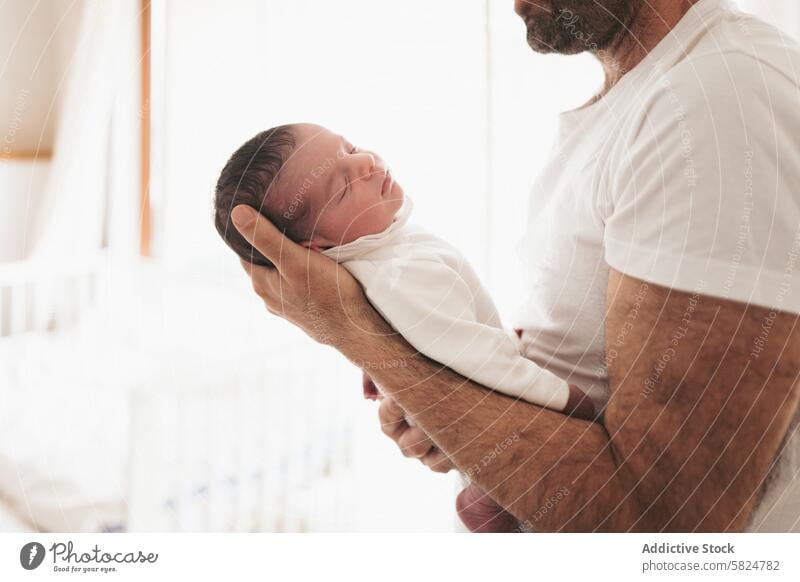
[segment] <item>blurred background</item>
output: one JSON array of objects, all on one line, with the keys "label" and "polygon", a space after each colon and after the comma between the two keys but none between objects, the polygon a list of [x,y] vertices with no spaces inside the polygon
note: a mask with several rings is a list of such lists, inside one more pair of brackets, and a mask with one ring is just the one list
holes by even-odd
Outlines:
[{"label": "blurred background", "polygon": [[[234,254],[218,238],[211,219],[213,185],[223,164],[240,143],[267,127],[293,121],[316,121],[381,154],[416,204],[416,220],[459,247],[475,265],[506,316],[514,307],[519,281],[514,246],[522,228],[528,188],[547,156],[558,112],[582,105],[601,85],[601,70],[590,56],[541,56],[530,51],[511,0],[384,0],[202,0],[4,0],[0,10],[0,531],[453,531],[456,476],[434,474],[401,454],[381,433],[374,403],[361,400],[360,372],[335,352],[314,343],[288,324],[269,315],[252,292]],[[742,0],[739,5],[797,36],[800,32],[800,4],[793,0]]]}]

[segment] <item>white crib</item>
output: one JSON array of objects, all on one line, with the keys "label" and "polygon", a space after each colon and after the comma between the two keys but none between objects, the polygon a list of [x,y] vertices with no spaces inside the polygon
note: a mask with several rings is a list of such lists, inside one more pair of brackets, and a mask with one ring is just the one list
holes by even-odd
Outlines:
[{"label": "white crib", "polygon": [[0,338],[36,331],[62,329],[74,324],[81,313],[91,306],[94,296],[94,288],[99,270],[105,262],[105,254],[99,253],[92,256],[60,263],[55,265],[32,261],[0,263]]},{"label": "white crib", "polygon": [[341,389],[358,390],[358,379],[336,353],[322,353],[306,345],[302,353],[315,353],[313,361],[307,361],[288,346],[259,354],[263,359],[220,368],[220,374],[201,378],[190,370],[175,371],[191,362],[165,367],[156,377],[194,377],[189,386],[175,389],[160,382],[132,394],[131,461],[129,531],[325,531],[346,529],[353,500],[350,483],[350,447],[353,436]]},{"label": "white crib", "polygon": [[169,275],[148,262],[127,263],[99,255],[88,260],[46,268],[33,264],[0,265],[0,470],[0,498],[36,529],[60,531],[106,530],[147,531],[324,531],[348,529],[355,496],[352,475],[353,411],[359,388],[359,372],[334,351],[314,344],[284,322],[268,318],[249,289],[193,284]]}]

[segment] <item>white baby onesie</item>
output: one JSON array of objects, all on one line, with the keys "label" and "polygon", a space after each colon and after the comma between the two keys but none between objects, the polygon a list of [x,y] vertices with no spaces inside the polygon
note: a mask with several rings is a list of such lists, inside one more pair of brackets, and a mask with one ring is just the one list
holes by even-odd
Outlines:
[{"label": "white baby onesie", "polygon": [[469,263],[455,248],[420,227],[407,224],[413,205],[407,196],[391,225],[379,234],[365,236],[346,244],[322,252],[343,265],[361,284],[369,301],[386,320],[419,352],[483,386],[526,401],[560,411],[565,409],[570,389],[565,381],[521,355],[519,339],[513,331],[503,328],[496,306]]}]

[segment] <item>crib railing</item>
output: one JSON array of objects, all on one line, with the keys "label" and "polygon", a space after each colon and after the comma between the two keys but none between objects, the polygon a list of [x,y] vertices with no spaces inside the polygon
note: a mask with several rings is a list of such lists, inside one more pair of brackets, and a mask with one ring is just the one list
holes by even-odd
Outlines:
[{"label": "crib railing", "polygon": [[[150,388],[136,391],[132,399],[132,420],[129,510],[129,531],[337,531],[349,529],[355,505],[351,485],[352,404],[358,385],[358,372],[339,355],[304,341],[302,346],[289,345],[261,354],[261,359],[244,358],[230,366],[221,366],[219,374],[192,379],[191,362],[178,365],[177,375],[191,387],[171,389],[168,379],[176,374],[174,363],[164,367]],[[345,393],[351,393],[348,407]]]},{"label": "crib railing", "polygon": [[91,256],[67,260],[57,263],[41,260],[30,260],[7,263],[0,263],[0,338],[34,331],[51,331],[63,328],[75,323],[82,312],[93,303],[97,274],[105,260],[105,253],[99,252]]}]

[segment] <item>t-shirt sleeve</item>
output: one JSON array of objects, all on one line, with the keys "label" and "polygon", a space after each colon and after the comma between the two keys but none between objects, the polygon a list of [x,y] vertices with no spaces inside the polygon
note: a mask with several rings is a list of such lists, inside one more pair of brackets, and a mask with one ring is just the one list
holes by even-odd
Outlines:
[{"label": "t-shirt sleeve", "polygon": [[685,61],[662,76],[655,89],[642,97],[640,113],[629,120],[629,130],[609,170],[609,205],[604,238],[606,262],[622,273],[670,288],[746,302],[800,314],[800,115],[800,92],[796,81],[750,55],[727,55],[710,55]]}]

